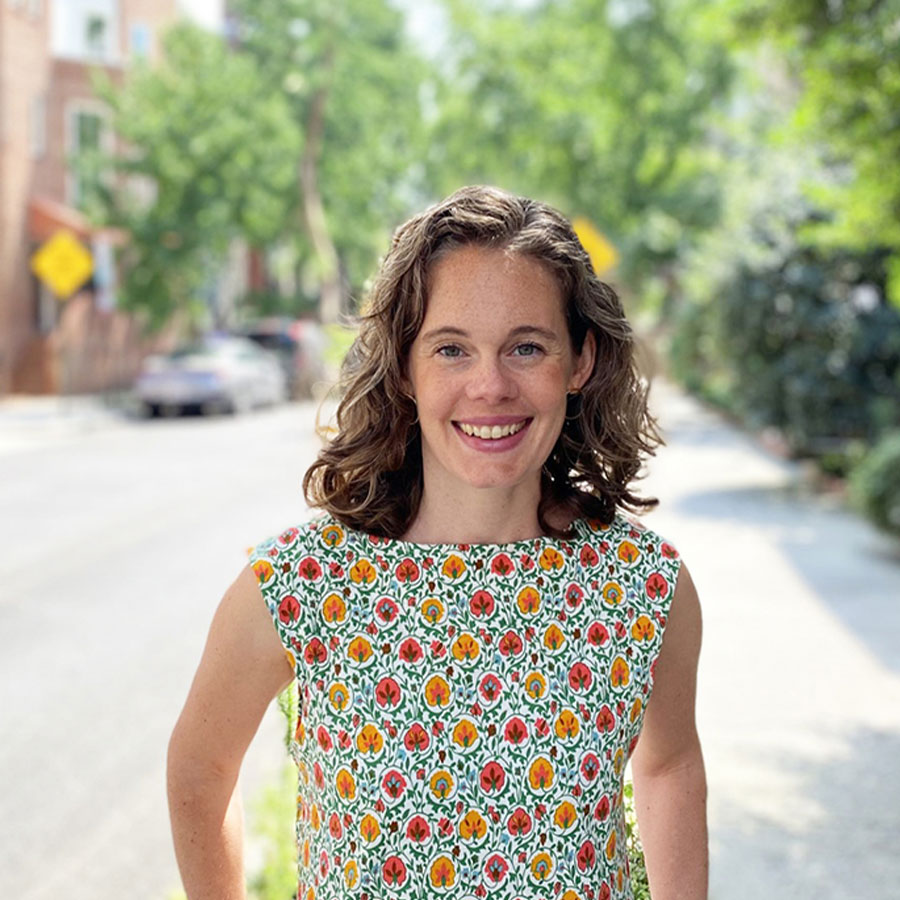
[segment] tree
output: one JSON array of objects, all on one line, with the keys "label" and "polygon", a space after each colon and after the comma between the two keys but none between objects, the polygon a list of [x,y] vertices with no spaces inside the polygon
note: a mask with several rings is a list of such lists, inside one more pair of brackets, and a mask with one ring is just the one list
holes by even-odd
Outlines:
[{"label": "tree", "polygon": [[466,181],[490,181],[550,200],[572,214],[585,214],[624,247],[631,274],[673,260],[692,231],[712,225],[717,215],[717,188],[709,150],[703,146],[712,110],[727,91],[732,72],[725,47],[715,39],[702,4],[691,0],[644,0],[626,3],[619,0],[546,0],[526,7],[478,6],[465,0],[446,0],[452,26],[449,58],[438,100],[439,111],[429,160],[432,177],[442,190]]},{"label": "tree", "polygon": [[100,88],[114,115],[114,128],[127,149],[111,163],[119,175],[102,190],[95,213],[108,224],[122,228],[128,237],[124,258],[123,307],[142,312],[152,325],[161,325],[177,310],[196,320],[202,309],[199,292],[215,273],[235,236],[261,247],[282,233],[290,207],[286,200],[293,183],[292,161],[300,150],[300,135],[280,94],[266,94],[253,60],[230,52],[221,39],[189,25],[176,26],[165,38],[163,64],[157,69],[139,68],[120,89],[107,83]]},{"label": "tree", "polygon": [[361,285],[386,237],[386,228],[407,210],[423,139],[419,93],[427,69],[423,60],[406,45],[403,15],[383,0],[237,0],[232,5],[236,20],[239,48],[256,60],[270,93],[283,97],[304,136],[302,152],[296,160],[295,199],[296,218],[317,267],[321,291],[320,314],[323,321],[336,321],[343,306],[342,268],[351,284]]}]

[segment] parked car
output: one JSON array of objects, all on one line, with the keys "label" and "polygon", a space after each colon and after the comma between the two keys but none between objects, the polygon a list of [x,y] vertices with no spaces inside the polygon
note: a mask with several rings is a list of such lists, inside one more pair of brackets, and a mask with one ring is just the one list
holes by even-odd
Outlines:
[{"label": "parked car", "polygon": [[281,362],[287,380],[289,393],[292,398],[299,399],[311,396],[313,384],[325,380],[325,367],[324,358],[325,336],[319,324],[312,320],[271,317],[248,324],[239,329],[240,333],[262,347],[275,353]]},{"label": "parked car", "polygon": [[283,402],[287,395],[286,379],[277,358],[246,338],[215,334],[179,348],[167,355],[151,356],[146,359],[135,385],[135,390],[146,414],[152,416],[194,409],[202,413],[221,412],[241,412],[260,406]]}]

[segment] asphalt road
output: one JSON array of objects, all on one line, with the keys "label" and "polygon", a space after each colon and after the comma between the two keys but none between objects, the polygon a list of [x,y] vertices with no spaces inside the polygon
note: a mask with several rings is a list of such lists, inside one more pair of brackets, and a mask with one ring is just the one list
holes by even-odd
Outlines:
[{"label": "asphalt road", "polygon": [[[0,804],[0,899],[163,900],[177,882],[165,808],[163,777],[165,743],[190,682],[214,605],[243,563],[245,547],[304,515],[299,480],[316,447],[312,406],[291,406],[242,418],[127,423],[108,416],[56,418],[11,428],[0,407]],[[713,900],[896,899],[900,873],[900,552],[833,501],[812,496],[797,486],[797,470],[764,454],[755,444],[675,392],[660,386],[655,400],[669,439],[644,486],[664,501],[645,521],[678,545],[700,590],[706,624],[698,712],[709,776]],[[252,797],[281,765],[280,720],[273,712],[258,736],[245,770],[245,796]]]}]

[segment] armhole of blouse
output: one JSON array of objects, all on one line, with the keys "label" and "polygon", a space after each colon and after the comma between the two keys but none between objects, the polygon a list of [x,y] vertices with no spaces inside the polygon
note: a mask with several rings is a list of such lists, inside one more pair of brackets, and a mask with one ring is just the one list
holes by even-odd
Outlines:
[{"label": "armhole of blouse", "polygon": [[[261,595],[269,613],[273,626],[296,676],[298,663],[297,651],[292,643],[291,630],[282,622],[280,606],[293,592],[280,576],[276,563],[269,554],[270,550],[277,545],[274,539],[269,539],[259,544],[250,551],[249,563],[256,576]],[[298,615],[293,626],[295,630],[293,638],[300,637],[296,631],[302,620],[302,607],[299,598],[295,598],[298,608]]]}]

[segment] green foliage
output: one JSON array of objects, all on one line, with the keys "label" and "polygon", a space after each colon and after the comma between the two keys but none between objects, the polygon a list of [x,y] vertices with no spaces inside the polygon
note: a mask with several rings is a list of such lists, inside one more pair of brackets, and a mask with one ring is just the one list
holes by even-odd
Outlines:
[{"label": "green foliage", "polygon": [[289,762],[283,768],[278,781],[264,788],[253,808],[252,827],[254,838],[260,843],[262,850],[262,865],[249,881],[249,900],[291,900],[296,893],[297,849],[294,825],[296,812],[297,768]]},{"label": "green foliage", "polygon": [[102,220],[123,229],[128,234],[122,302],[125,307],[143,312],[152,325],[161,325],[177,310],[199,317],[203,308],[201,291],[222,264],[231,239],[241,237],[254,245],[272,241],[285,226],[300,134],[282,97],[265,92],[253,60],[231,53],[219,38],[188,25],[179,25],[164,38],[165,62],[157,69],[138,68],[120,90],[107,83],[101,89],[114,114],[114,129],[130,149],[113,163],[120,174],[103,199]]},{"label": "green foliage", "polygon": [[436,116],[428,160],[430,179],[440,194],[468,182],[490,182],[555,203],[572,215],[586,215],[625,252],[622,274],[634,276],[675,258],[690,242],[694,232],[714,224],[718,213],[717,156],[704,145],[711,113],[728,91],[732,70],[727,51],[716,36],[715,11],[694,0],[651,0],[638,4],[589,0],[548,0],[536,4],[487,6],[461,0],[446,0],[452,28],[436,104]]},{"label": "green foliage", "polygon": [[885,434],[851,475],[851,496],[856,504],[875,525],[889,533],[900,537],[900,429]]},{"label": "green foliage", "polygon": [[626,831],[626,841],[634,900],[651,900],[649,885],[642,844],[639,835],[633,795],[633,786],[632,782],[626,782],[624,788],[624,796]]}]

